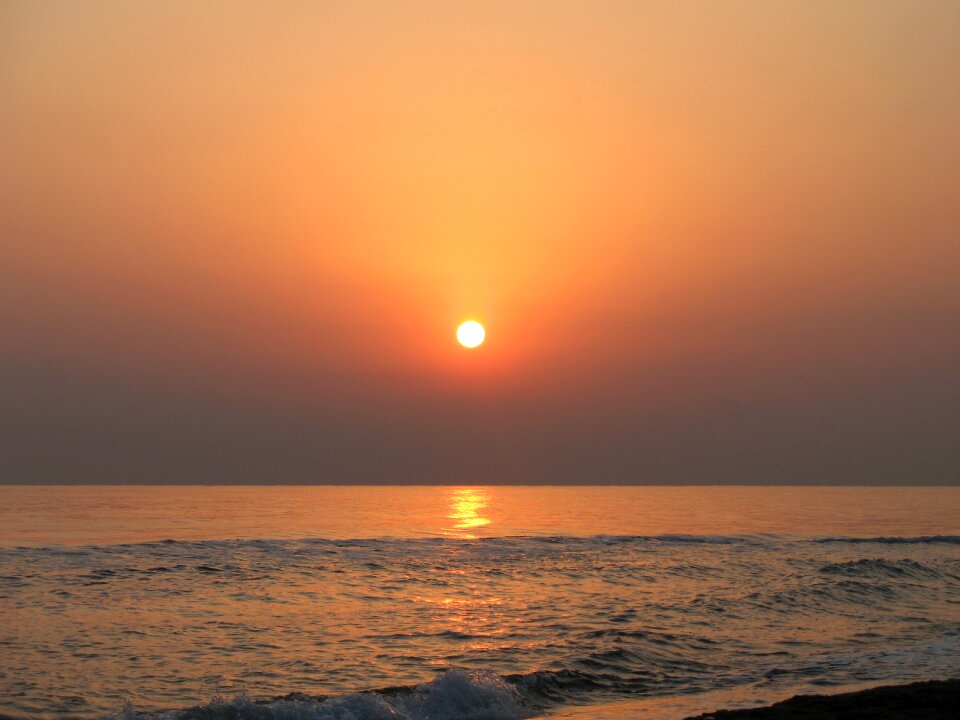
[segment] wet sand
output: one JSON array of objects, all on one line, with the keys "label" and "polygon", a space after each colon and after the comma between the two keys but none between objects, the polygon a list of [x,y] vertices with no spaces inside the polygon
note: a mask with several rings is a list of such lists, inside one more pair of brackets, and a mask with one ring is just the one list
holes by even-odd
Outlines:
[{"label": "wet sand", "polygon": [[887,686],[836,695],[808,695],[796,696],[768,707],[739,710],[721,710],[703,714],[686,720],[956,720],[960,719],[960,678],[946,681],[925,681],[905,685]]}]

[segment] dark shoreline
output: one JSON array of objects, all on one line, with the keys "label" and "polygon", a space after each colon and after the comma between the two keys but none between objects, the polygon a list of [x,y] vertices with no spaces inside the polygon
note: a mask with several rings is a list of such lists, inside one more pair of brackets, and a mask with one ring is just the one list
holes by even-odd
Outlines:
[{"label": "dark shoreline", "polygon": [[859,691],[830,695],[799,695],[767,707],[738,710],[720,710],[699,715],[685,720],[956,720],[960,719],[960,678],[942,681],[925,681],[902,685],[883,686]]}]

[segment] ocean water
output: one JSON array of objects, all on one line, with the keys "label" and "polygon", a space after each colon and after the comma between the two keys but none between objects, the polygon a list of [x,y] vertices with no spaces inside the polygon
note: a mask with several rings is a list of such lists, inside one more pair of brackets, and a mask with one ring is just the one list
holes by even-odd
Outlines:
[{"label": "ocean water", "polygon": [[0,487],[0,717],[325,718],[345,720],[511,720],[530,716],[675,718],[722,698],[726,705],[776,700],[799,691],[960,675],[960,488],[530,487]]}]

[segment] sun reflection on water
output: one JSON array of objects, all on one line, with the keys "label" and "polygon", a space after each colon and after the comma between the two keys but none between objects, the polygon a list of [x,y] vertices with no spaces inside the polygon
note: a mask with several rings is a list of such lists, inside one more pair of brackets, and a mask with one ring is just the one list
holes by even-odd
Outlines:
[{"label": "sun reflection on water", "polygon": [[492,521],[483,514],[489,503],[490,497],[486,490],[472,488],[456,488],[451,490],[448,497],[449,505],[449,513],[447,517],[455,522],[453,527],[463,538],[471,539],[475,537],[469,531],[489,525]]}]

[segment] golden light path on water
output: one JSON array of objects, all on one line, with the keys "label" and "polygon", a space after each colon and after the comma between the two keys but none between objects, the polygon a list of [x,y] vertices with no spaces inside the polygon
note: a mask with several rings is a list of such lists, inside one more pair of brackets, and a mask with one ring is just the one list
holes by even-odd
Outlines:
[{"label": "golden light path on water", "polygon": [[[493,652],[500,642],[498,638],[507,632],[503,617],[505,601],[499,593],[491,591],[462,568],[450,568],[449,592],[413,596],[413,601],[431,608],[429,615],[431,626],[443,628],[450,639],[459,639],[464,650],[470,652]],[[492,520],[484,515],[492,499],[490,488],[453,487],[445,490],[446,518],[454,522],[442,531],[454,539],[475,540],[479,537],[469,531],[491,525]],[[446,668],[450,660],[439,654],[428,659],[429,664],[438,668]],[[512,601],[507,609],[520,613],[525,607],[525,603]]]},{"label": "golden light path on water", "polygon": [[457,534],[466,539],[473,539],[477,537],[465,531],[490,525],[491,520],[482,514],[490,502],[490,496],[487,490],[471,488],[455,488],[450,491],[449,496],[450,509],[448,518],[455,521],[454,529],[461,532]]}]

